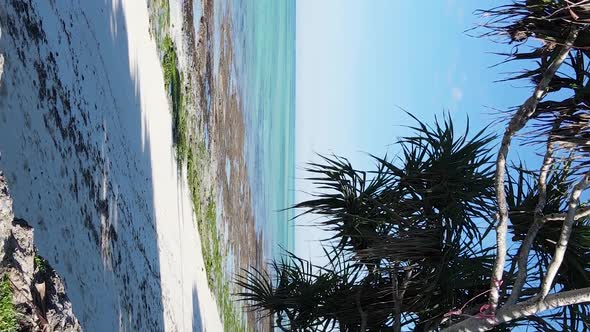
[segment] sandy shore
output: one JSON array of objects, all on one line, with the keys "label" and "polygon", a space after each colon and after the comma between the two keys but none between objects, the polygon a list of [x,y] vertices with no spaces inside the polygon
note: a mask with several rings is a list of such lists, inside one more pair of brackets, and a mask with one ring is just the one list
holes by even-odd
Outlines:
[{"label": "sandy shore", "polygon": [[36,229],[35,239],[41,253],[63,277],[76,314],[86,331],[222,330],[217,307],[207,284],[200,243],[187,187],[177,166],[172,144],[171,117],[155,43],[149,36],[148,13],[145,1],[128,0],[84,1],[48,1],[2,0],[0,7],[1,36],[0,51],[5,59],[0,95],[0,166],[6,173],[14,198],[16,216],[27,219]]}]

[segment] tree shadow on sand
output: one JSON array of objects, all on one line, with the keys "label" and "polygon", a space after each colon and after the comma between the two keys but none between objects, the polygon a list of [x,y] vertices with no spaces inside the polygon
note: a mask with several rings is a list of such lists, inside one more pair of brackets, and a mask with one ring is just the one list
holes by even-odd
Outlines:
[{"label": "tree shadow on sand", "polygon": [[[6,59],[0,90],[0,168],[5,171],[13,194],[15,215],[28,221],[35,229],[35,242],[41,253],[64,279],[75,312],[86,331],[157,331],[165,329],[159,246],[155,215],[151,147],[141,96],[137,69],[129,60],[128,32],[121,2],[112,0],[75,2],[60,1],[0,0],[0,51]],[[194,329],[201,330],[197,294],[193,294]]]}]

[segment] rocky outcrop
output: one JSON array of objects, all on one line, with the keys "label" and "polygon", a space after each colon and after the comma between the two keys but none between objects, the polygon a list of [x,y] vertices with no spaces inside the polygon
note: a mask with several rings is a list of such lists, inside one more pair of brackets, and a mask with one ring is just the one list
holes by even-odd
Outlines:
[{"label": "rocky outcrop", "polygon": [[80,326],[73,312],[71,304],[65,292],[64,284],[60,278],[47,262],[37,254],[33,241],[33,228],[29,226],[25,220],[14,218],[12,207],[12,201],[2,172],[0,172],[0,276],[7,276],[11,285],[13,302],[18,315],[19,330],[24,331],[82,331]]}]

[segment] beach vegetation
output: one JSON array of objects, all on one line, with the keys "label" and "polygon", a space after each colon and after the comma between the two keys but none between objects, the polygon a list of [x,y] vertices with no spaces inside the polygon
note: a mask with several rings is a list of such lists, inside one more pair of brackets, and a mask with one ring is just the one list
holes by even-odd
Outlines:
[{"label": "beach vegetation", "polygon": [[222,244],[221,234],[217,226],[217,209],[213,193],[206,191],[203,181],[205,163],[208,158],[206,145],[202,142],[194,148],[189,146],[187,156],[187,176],[194,209],[197,219],[197,225],[200,235],[203,258],[209,286],[215,295],[223,322],[225,331],[245,331],[246,329],[242,316],[231,294],[231,284],[224,272],[224,257],[227,257],[227,253]]},{"label": "beach vegetation", "polygon": [[186,101],[186,96],[183,75],[179,65],[177,49],[170,34],[170,7],[169,0],[150,0],[149,5],[151,9],[150,14],[150,30],[155,40],[160,55],[164,76],[164,83],[170,102],[172,110],[172,119],[173,143],[175,147],[177,159],[180,165],[186,161],[188,150],[188,134],[187,130],[188,122],[188,116],[185,105]]},{"label": "beach vegetation", "polygon": [[160,43],[165,35],[167,34],[170,26],[170,7],[169,0],[148,0],[148,6],[151,10],[150,11],[150,32],[155,38],[158,43]]},{"label": "beach vegetation", "polygon": [[19,326],[17,318],[18,316],[13,301],[13,292],[10,280],[9,281],[8,275],[5,274],[0,282],[0,331],[13,332],[17,331]]},{"label": "beach vegetation", "polygon": [[237,309],[231,295],[231,284],[224,272],[224,262],[227,258],[227,251],[221,246],[221,234],[217,227],[216,205],[211,199],[207,204],[204,218],[199,226],[199,231],[203,234],[201,238],[203,246],[203,255],[209,283],[217,299],[224,326],[224,330],[228,332],[233,331],[246,331],[241,314]]},{"label": "beach vegetation", "polygon": [[36,254],[35,253],[34,260],[34,267],[36,271],[42,275],[46,272],[47,268],[47,264],[45,260],[40,256]]},{"label": "beach vegetation", "polygon": [[[370,155],[375,167],[368,169],[355,168],[346,157],[331,155],[307,166],[308,178],[316,189],[311,198],[292,206],[299,213],[294,222],[303,215],[314,215],[313,222],[330,236],[322,242],[327,263],[320,266],[289,252],[271,262],[268,273],[253,267],[237,275],[237,284],[244,290],[236,295],[252,310],[271,317],[281,331],[441,331],[506,331],[519,327],[545,331],[590,331],[590,213],[588,196],[583,194],[590,186],[590,73],[587,69],[590,62],[590,6],[584,1],[517,0],[479,13],[484,22],[476,29],[481,37],[490,37],[509,44],[510,52],[503,54],[508,62],[526,63],[527,69],[510,76],[506,80],[526,80],[534,85],[531,94],[522,104],[504,112],[504,129],[498,137],[485,128],[472,134],[468,127],[458,132],[449,114],[444,115],[429,125],[416,118],[413,133],[394,142],[401,152],[395,157]],[[541,153],[539,160],[522,161],[508,152],[534,148]]]},{"label": "beach vegetation", "polygon": [[172,111],[173,125],[172,129],[173,133],[173,142],[176,148],[177,159],[182,163],[186,160],[188,149],[187,117],[186,110],[183,104],[184,100],[183,87],[183,78],[179,69],[177,53],[172,39],[167,34],[163,41],[163,56],[162,63],[164,74],[165,87],[169,95],[172,107]]},{"label": "beach vegetation", "polygon": [[160,27],[169,27],[170,25],[170,5],[169,0],[159,0],[159,6],[158,4],[159,10],[158,16],[159,18],[159,22],[158,22]]}]

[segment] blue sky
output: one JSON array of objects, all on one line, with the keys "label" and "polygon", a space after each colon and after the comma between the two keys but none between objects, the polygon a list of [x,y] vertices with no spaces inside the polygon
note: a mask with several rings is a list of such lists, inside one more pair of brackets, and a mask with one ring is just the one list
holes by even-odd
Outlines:
[{"label": "blue sky", "polygon": [[[503,109],[522,103],[530,89],[525,82],[492,83],[519,67],[506,65],[489,69],[503,58],[490,52],[510,51],[507,46],[496,44],[489,40],[470,37],[464,32],[479,22],[473,11],[498,5],[498,1],[429,1],[427,6],[407,1],[367,0],[298,0],[297,4],[296,135],[296,159],[298,168],[296,184],[296,200],[301,201],[312,188],[309,183],[299,180],[305,175],[301,169],[306,161],[317,160],[315,153],[333,153],[349,157],[353,163],[362,167],[370,165],[370,161],[363,152],[368,152],[379,155],[396,152],[392,144],[397,137],[410,133],[402,126],[412,124],[412,120],[400,108],[407,110],[425,122],[432,123],[434,116],[448,110],[459,128],[463,126],[468,115],[473,129],[478,129],[499,118],[499,114],[487,107]],[[316,240],[327,235],[309,227],[296,227],[296,252],[305,257],[316,257],[322,253]],[[502,128],[494,127],[497,132]]]}]

